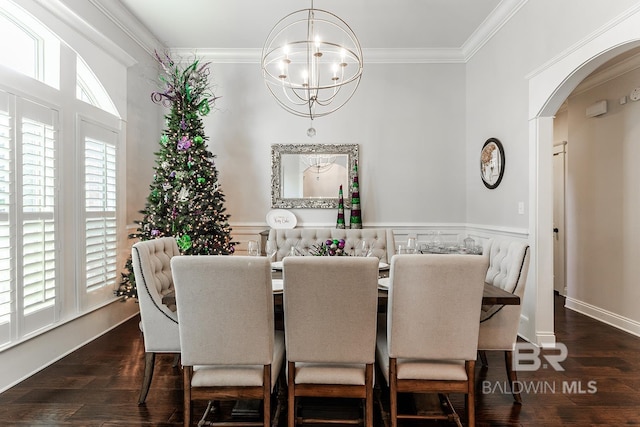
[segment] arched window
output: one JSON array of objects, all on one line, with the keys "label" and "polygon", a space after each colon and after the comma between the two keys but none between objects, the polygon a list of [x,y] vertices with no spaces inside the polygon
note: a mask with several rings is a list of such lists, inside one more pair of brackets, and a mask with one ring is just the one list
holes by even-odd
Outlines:
[{"label": "arched window", "polygon": [[8,67],[20,73],[40,81],[54,88],[59,88],[59,76],[60,40],[49,30],[37,20],[11,2],[3,2],[0,8],[0,64]]},{"label": "arched window", "polygon": [[78,55],[76,63],[77,68],[76,85],[76,97],[80,100],[102,109],[114,115],[118,115],[116,108],[102,85],[83,59]]},{"label": "arched window", "polygon": [[119,159],[122,123],[115,106],[104,86],[77,52],[39,21],[11,1],[1,1],[0,6],[0,350],[90,311],[115,299],[114,292],[117,285],[117,237],[126,232],[118,221],[124,208],[117,203],[123,178],[119,173],[122,163]]}]

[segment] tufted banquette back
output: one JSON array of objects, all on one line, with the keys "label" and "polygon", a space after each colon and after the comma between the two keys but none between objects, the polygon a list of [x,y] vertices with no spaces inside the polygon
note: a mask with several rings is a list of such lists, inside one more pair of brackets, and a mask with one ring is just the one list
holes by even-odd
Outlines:
[{"label": "tufted banquette back", "polygon": [[392,230],[388,229],[342,229],[320,228],[296,228],[292,229],[271,229],[269,235],[269,240],[275,241],[278,249],[274,260],[279,261],[289,254],[292,246],[305,255],[314,245],[322,243],[329,239],[344,239],[346,252],[351,254],[359,241],[366,240],[369,245],[373,245],[373,250],[372,255],[378,257],[381,262],[389,263],[394,253],[394,239]]},{"label": "tufted banquette back", "polygon": [[526,280],[528,269],[528,244],[520,241],[504,239],[492,239],[488,243],[484,253],[488,254],[489,258],[489,266],[485,280],[486,282],[512,293],[517,290],[523,291],[524,286],[521,286]]},{"label": "tufted banquette back", "polygon": [[[485,280],[488,283],[501,288],[520,297],[522,302],[529,268],[530,250],[529,246],[526,242],[508,239],[491,239],[486,243],[483,251],[484,255],[489,257],[489,265]],[[482,306],[481,321],[487,320],[503,308],[500,304],[495,306]],[[518,318],[522,305],[510,307],[511,310],[518,312]]]}]

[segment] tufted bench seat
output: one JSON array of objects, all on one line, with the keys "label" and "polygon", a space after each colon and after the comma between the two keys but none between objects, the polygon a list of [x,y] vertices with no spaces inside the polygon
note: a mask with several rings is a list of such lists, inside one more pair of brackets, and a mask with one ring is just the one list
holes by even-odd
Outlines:
[{"label": "tufted bench seat", "polygon": [[274,260],[279,261],[290,253],[292,247],[305,254],[314,246],[322,243],[329,239],[345,239],[345,252],[351,254],[359,241],[364,240],[371,245],[373,245],[372,255],[378,257],[381,262],[389,263],[394,253],[394,239],[392,230],[388,229],[342,229],[320,228],[303,228],[285,229],[271,229],[269,235],[269,240],[275,241],[278,249]]}]

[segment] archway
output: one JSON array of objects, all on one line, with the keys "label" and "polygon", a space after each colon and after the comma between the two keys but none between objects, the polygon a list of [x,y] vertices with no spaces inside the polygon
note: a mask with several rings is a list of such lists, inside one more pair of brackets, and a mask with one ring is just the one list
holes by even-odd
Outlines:
[{"label": "archway", "polygon": [[531,279],[535,285],[533,292],[536,300],[535,320],[531,323],[535,329],[529,336],[535,336],[538,344],[544,346],[551,346],[555,344],[553,317],[553,183],[552,178],[553,116],[563,102],[581,81],[601,65],[619,54],[640,45],[640,14],[637,8],[633,13],[616,22],[611,23],[595,35],[579,43],[572,49],[553,59],[528,76],[529,84],[529,154],[530,164],[529,189],[531,210],[529,220],[532,238]]}]

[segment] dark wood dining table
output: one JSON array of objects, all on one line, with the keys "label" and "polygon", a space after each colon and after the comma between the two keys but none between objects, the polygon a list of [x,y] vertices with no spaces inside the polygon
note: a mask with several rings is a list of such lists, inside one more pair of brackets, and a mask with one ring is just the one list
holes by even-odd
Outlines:
[{"label": "dark wood dining table", "polygon": [[[482,302],[483,305],[520,305],[520,297],[516,295],[488,283],[484,283]],[[378,297],[378,311],[382,313],[386,312],[388,294],[387,290],[379,286]],[[282,314],[283,295],[281,290],[274,291],[274,299],[276,318],[280,317]],[[272,270],[272,279],[277,280],[282,278],[282,270]],[[388,270],[381,271],[381,277],[388,276]]]},{"label": "dark wood dining table", "polygon": [[[484,283],[482,302],[483,305],[520,305],[520,297],[516,295],[488,283]],[[272,273],[272,279],[282,279],[282,270],[274,270]],[[386,300],[387,298],[387,290],[379,288],[379,299]],[[276,301],[276,304],[281,303],[282,291],[273,293],[281,301]],[[386,301],[382,301],[386,306]]]},{"label": "dark wood dining table", "polygon": [[516,295],[485,282],[483,294],[482,304],[487,305],[520,305],[520,297]]}]

